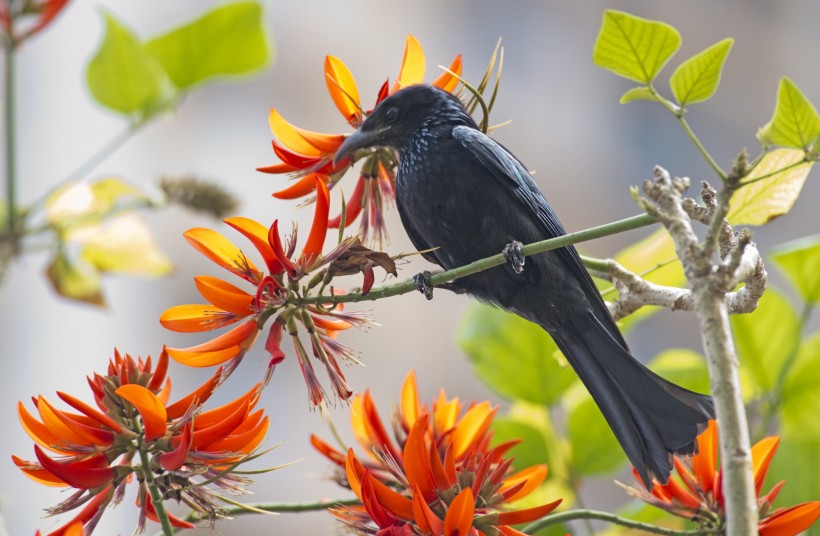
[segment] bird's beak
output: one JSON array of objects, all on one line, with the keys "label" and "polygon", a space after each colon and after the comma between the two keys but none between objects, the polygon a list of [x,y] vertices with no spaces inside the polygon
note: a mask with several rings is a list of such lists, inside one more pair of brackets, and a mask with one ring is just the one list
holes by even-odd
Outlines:
[{"label": "bird's beak", "polygon": [[350,155],[357,150],[377,145],[382,131],[376,130],[367,131],[360,129],[349,135],[336,152],[333,159],[334,166],[344,158]]}]

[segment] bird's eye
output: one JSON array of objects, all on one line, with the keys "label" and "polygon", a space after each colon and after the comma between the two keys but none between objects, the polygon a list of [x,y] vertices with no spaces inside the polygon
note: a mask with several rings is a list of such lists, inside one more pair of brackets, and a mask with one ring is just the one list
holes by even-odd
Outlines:
[{"label": "bird's eye", "polygon": [[398,117],[399,113],[399,109],[394,107],[387,110],[385,114],[385,120],[390,123],[394,122]]}]

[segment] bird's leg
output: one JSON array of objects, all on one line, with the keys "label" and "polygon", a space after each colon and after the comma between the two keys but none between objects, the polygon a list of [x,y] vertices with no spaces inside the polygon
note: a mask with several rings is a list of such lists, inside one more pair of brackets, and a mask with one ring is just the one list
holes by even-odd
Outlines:
[{"label": "bird's leg", "polygon": [[505,246],[502,252],[505,258],[510,264],[516,274],[522,273],[524,269],[525,259],[522,249],[522,243],[517,241],[513,241]]},{"label": "bird's leg", "polygon": [[413,281],[415,288],[425,296],[428,300],[432,300],[434,287],[431,281],[432,273],[426,270],[413,276]]}]

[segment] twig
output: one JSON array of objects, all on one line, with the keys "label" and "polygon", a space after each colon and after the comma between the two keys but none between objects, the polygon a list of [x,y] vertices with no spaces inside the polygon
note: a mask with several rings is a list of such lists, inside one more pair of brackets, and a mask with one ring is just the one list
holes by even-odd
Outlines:
[{"label": "twig", "polygon": [[681,530],[671,529],[638,521],[627,519],[608,512],[589,510],[572,510],[549,515],[524,527],[523,532],[527,534],[532,534],[544,528],[569,521],[578,520],[599,520],[630,528],[637,529],[656,534],[671,536],[691,536],[717,534],[719,533],[700,530]]}]

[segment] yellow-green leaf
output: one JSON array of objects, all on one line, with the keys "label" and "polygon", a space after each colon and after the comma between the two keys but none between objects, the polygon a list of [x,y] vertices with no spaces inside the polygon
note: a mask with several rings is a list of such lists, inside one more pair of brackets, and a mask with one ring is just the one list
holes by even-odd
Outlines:
[{"label": "yellow-green leaf", "polygon": [[595,402],[590,396],[586,395],[570,410],[567,425],[567,432],[571,448],[573,469],[580,475],[591,475],[605,473],[610,473],[624,464],[626,457],[618,442]]},{"label": "yellow-green leaf", "polygon": [[683,62],[674,72],[670,79],[670,87],[673,94],[682,107],[688,104],[705,101],[713,96],[719,84],[722,70],[727,56],[731,49],[734,39],[728,38],[715,44]]},{"label": "yellow-green leaf", "polygon": [[104,13],[106,31],[105,36],[98,51],[89,63],[86,74],[87,83],[91,94],[97,102],[115,111],[130,115],[145,116],[167,104],[175,97],[175,91],[163,69],[143,48],[136,36],[110,13]]},{"label": "yellow-green leaf", "polygon": [[675,28],[663,22],[648,20],[615,10],[608,10],[604,13],[602,26],[595,45],[593,59],[595,64],[625,78],[646,84],[651,83],[663,67],[679,48],[681,43],[681,36]]},{"label": "yellow-green leaf", "polygon": [[52,261],[46,269],[46,275],[54,290],[63,297],[103,307],[105,303],[102,292],[100,274],[89,264],[77,259],[73,259],[65,253],[59,253]]},{"label": "yellow-green leaf", "polygon": [[820,303],[820,234],[812,236],[796,240],[782,245],[771,253],[771,257],[798,291],[803,299],[808,303]]},{"label": "yellow-green leaf", "polygon": [[796,201],[813,163],[804,161],[804,151],[795,149],[776,149],[766,154],[747,176],[742,179],[742,185],[732,197],[730,210],[727,219],[733,224],[762,225],[788,212]]},{"label": "yellow-green leaf", "polygon": [[70,242],[81,246],[81,259],[103,272],[113,272],[150,277],[157,277],[165,275],[171,271],[172,265],[169,259],[158,247],[147,225],[135,214],[125,214],[106,221],[102,224],[79,227],[71,231],[67,238]]},{"label": "yellow-green leaf", "polygon": [[50,224],[63,228],[78,224],[95,223],[107,216],[112,210],[121,209],[126,205],[135,206],[146,206],[159,203],[159,199],[152,197],[149,192],[136,185],[117,178],[108,177],[91,181],[79,181],[66,184],[50,195],[46,202],[46,216]]},{"label": "yellow-green leaf", "polygon": [[673,348],[664,351],[659,354],[648,363],[649,368],[666,379],[685,388],[699,393],[708,394],[710,390],[710,384],[708,368],[704,357],[699,353],[689,349],[681,348]]},{"label": "yellow-green leaf", "polygon": [[763,143],[768,142],[786,147],[792,147],[807,150],[815,143],[820,135],[820,117],[814,107],[797,86],[787,77],[782,77],[779,86],[775,111],[771,120],[763,129]]},{"label": "yellow-green leaf", "polygon": [[820,331],[802,341],[795,359],[787,373],[783,387],[782,424],[784,433],[813,439],[820,440],[820,396],[818,396],[818,385],[820,385]]},{"label": "yellow-green leaf", "polygon": [[161,64],[174,83],[180,88],[187,89],[216,76],[234,76],[251,74],[268,64],[271,56],[270,47],[263,23],[260,3],[245,1],[220,6],[194,21],[148,41],[144,49]]},{"label": "yellow-green leaf", "polygon": [[645,100],[656,101],[659,99],[652,92],[648,86],[639,86],[631,89],[624,93],[620,99],[620,104],[625,104],[637,100]]}]

